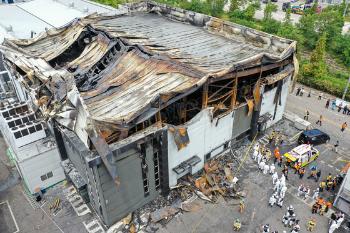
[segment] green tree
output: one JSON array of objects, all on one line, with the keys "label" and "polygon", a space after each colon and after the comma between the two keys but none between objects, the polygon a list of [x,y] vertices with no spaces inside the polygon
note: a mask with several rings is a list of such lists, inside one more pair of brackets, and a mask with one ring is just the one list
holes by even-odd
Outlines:
[{"label": "green tree", "polygon": [[277,35],[282,37],[297,41],[298,42],[297,44],[299,48],[304,42],[304,38],[301,34],[300,30],[296,27],[293,24],[291,18],[291,11],[292,10],[288,9],[285,14],[285,17],[282,24],[281,25],[278,30]]},{"label": "green tree", "polygon": [[232,12],[236,10],[239,10],[239,8],[242,2],[241,0],[231,0],[230,8],[230,12]]},{"label": "green tree", "polygon": [[223,14],[224,11],[223,10],[225,4],[225,0],[206,0],[207,4],[210,4],[211,12],[210,12],[212,16],[219,17]]},{"label": "green tree", "polygon": [[325,59],[326,51],[326,47],[327,35],[328,34],[324,33],[317,42],[317,43],[315,48],[311,54],[310,58],[310,62],[306,65],[304,67],[304,73],[313,77],[317,78],[321,78],[326,76],[327,74],[327,69]]},{"label": "green tree", "polygon": [[268,2],[265,7],[264,12],[264,16],[263,20],[266,21],[270,20],[271,18],[272,20],[272,13],[277,11],[277,5],[274,4],[269,1]]}]

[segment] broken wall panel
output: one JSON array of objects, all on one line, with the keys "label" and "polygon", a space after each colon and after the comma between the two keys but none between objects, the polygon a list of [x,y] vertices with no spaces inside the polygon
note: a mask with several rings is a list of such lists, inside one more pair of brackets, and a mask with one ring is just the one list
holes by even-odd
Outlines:
[{"label": "broken wall panel", "polygon": [[[174,140],[174,136],[169,130],[168,137],[168,142],[169,186],[171,187],[176,185],[179,178],[184,175],[189,174],[194,174],[203,168],[205,160],[209,159],[204,156],[214,157],[223,151],[225,143],[231,140],[232,136],[233,116],[232,112],[228,112],[228,114],[219,118],[212,119],[212,109],[204,109],[195,117],[185,124],[186,125],[190,143],[183,148],[179,150]],[[200,160],[199,162],[194,164],[194,166],[187,166],[185,171],[181,174],[178,174],[173,170],[182,163],[191,159],[193,156],[197,156]]]},{"label": "broken wall panel", "polygon": [[[291,76],[288,77],[282,80],[283,84],[282,89],[283,90],[281,93],[277,103],[273,102],[276,96],[277,88],[277,87],[273,88],[273,89],[263,93],[262,96],[262,101],[261,105],[260,116],[262,116],[267,113],[275,117],[268,121],[266,126],[267,128],[269,127],[281,119],[283,115],[286,104],[288,93],[288,88],[290,84],[291,80]],[[277,104],[277,108],[276,109],[276,104]]]}]

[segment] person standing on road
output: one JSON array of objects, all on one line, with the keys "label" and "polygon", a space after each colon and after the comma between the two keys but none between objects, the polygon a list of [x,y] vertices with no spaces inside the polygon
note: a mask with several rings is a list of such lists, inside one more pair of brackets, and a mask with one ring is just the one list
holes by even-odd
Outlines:
[{"label": "person standing on road", "polygon": [[345,122],[344,122],[341,127],[341,132],[344,132],[347,127],[347,123]]},{"label": "person standing on road", "polygon": [[304,120],[308,121],[309,120],[309,116],[310,114],[307,108],[304,115]]},{"label": "person standing on road", "polygon": [[300,85],[297,89],[296,96],[298,96],[299,95],[301,91],[301,88]]},{"label": "person standing on road", "polygon": [[326,186],[326,182],[324,180],[320,182],[319,189],[320,192],[324,192],[323,191]]},{"label": "person standing on road", "polygon": [[299,178],[302,179],[305,173],[305,168],[303,167],[302,166],[299,170]]},{"label": "person standing on road", "polygon": [[336,109],[336,100],[334,100],[332,101],[332,105],[331,109],[334,110]]},{"label": "person standing on road", "polygon": [[282,171],[282,172],[284,175],[286,180],[288,180],[288,168],[285,164],[284,167]]},{"label": "person standing on road", "polygon": [[320,117],[318,121],[315,123],[318,124],[321,126],[322,126],[323,117],[321,114]]},{"label": "person standing on road", "polygon": [[321,92],[319,92],[318,100],[321,100],[323,95],[323,93]]},{"label": "person standing on road", "polygon": [[334,145],[334,150],[337,154],[338,151],[339,143],[338,139]]},{"label": "person standing on road", "polygon": [[274,151],[274,155],[275,159],[274,157],[274,163],[276,163],[279,159],[281,157],[280,154],[279,147],[276,147]]},{"label": "person standing on road", "polygon": [[330,104],[330,99],[327,99],[327,101],[325,107],[325,108],[329,109],[328,108]]},{"label": "person standing on road", "polygon": [[343,114],[347,114],[348,110],[348,108],[346,104],[343,109]]},{"label": "person standing on road", "polygon": [[321,170],[319,169],[316,174],[316,176],[315,181],[318,182],[321,176]]}]

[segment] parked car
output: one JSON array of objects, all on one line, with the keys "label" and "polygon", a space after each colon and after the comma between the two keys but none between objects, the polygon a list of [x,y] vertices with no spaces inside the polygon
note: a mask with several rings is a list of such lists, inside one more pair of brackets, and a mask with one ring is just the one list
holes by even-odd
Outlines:
[{"label": "parked car", "polygon": [[283,11],[287,11],[287,9],[291,8],[291,3],[289,2],[284,2],[282,5],[282,9]]},{"label": "parked car", "polygon": [[278,0],[271,0],[271,2],[278,2]]},{"label": "parked car", "polygon": [[312,146],[308,144],[303,144],[296,147],[290,151],[284,154],[284,155],[289,162],[289,165],[294,168],[296,163],[300,163],[302,167],[304,167],[311,163],[313,161],[317,159],[319,155],[320,154],[318,150]]},{"label": "parked car", "polygon": [[323,132],[318,129],[313,129],[311,130],[307,130],[301,133],[301,134],[298,139],[298,143],[300,144],[304,144],[304,143],[308,144],[317,145],[326,143],[330,141],[330,139],[329,135]]}]

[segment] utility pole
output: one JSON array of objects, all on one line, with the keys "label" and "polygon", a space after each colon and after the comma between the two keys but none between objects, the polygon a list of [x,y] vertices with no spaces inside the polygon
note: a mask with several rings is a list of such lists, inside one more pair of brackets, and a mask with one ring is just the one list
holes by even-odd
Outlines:
[{"label": "utility pole", "polygon": [[346,15],[346,14],[349,4],[350,1],[348,0],[347,1],[346,6],[343,13],[343,17],[347,16]]},{"label": "utility pole", "polygon": [[350,75],[344,91],[342,98],[342,100],[344,100],[349,86],[350,80]]}]

